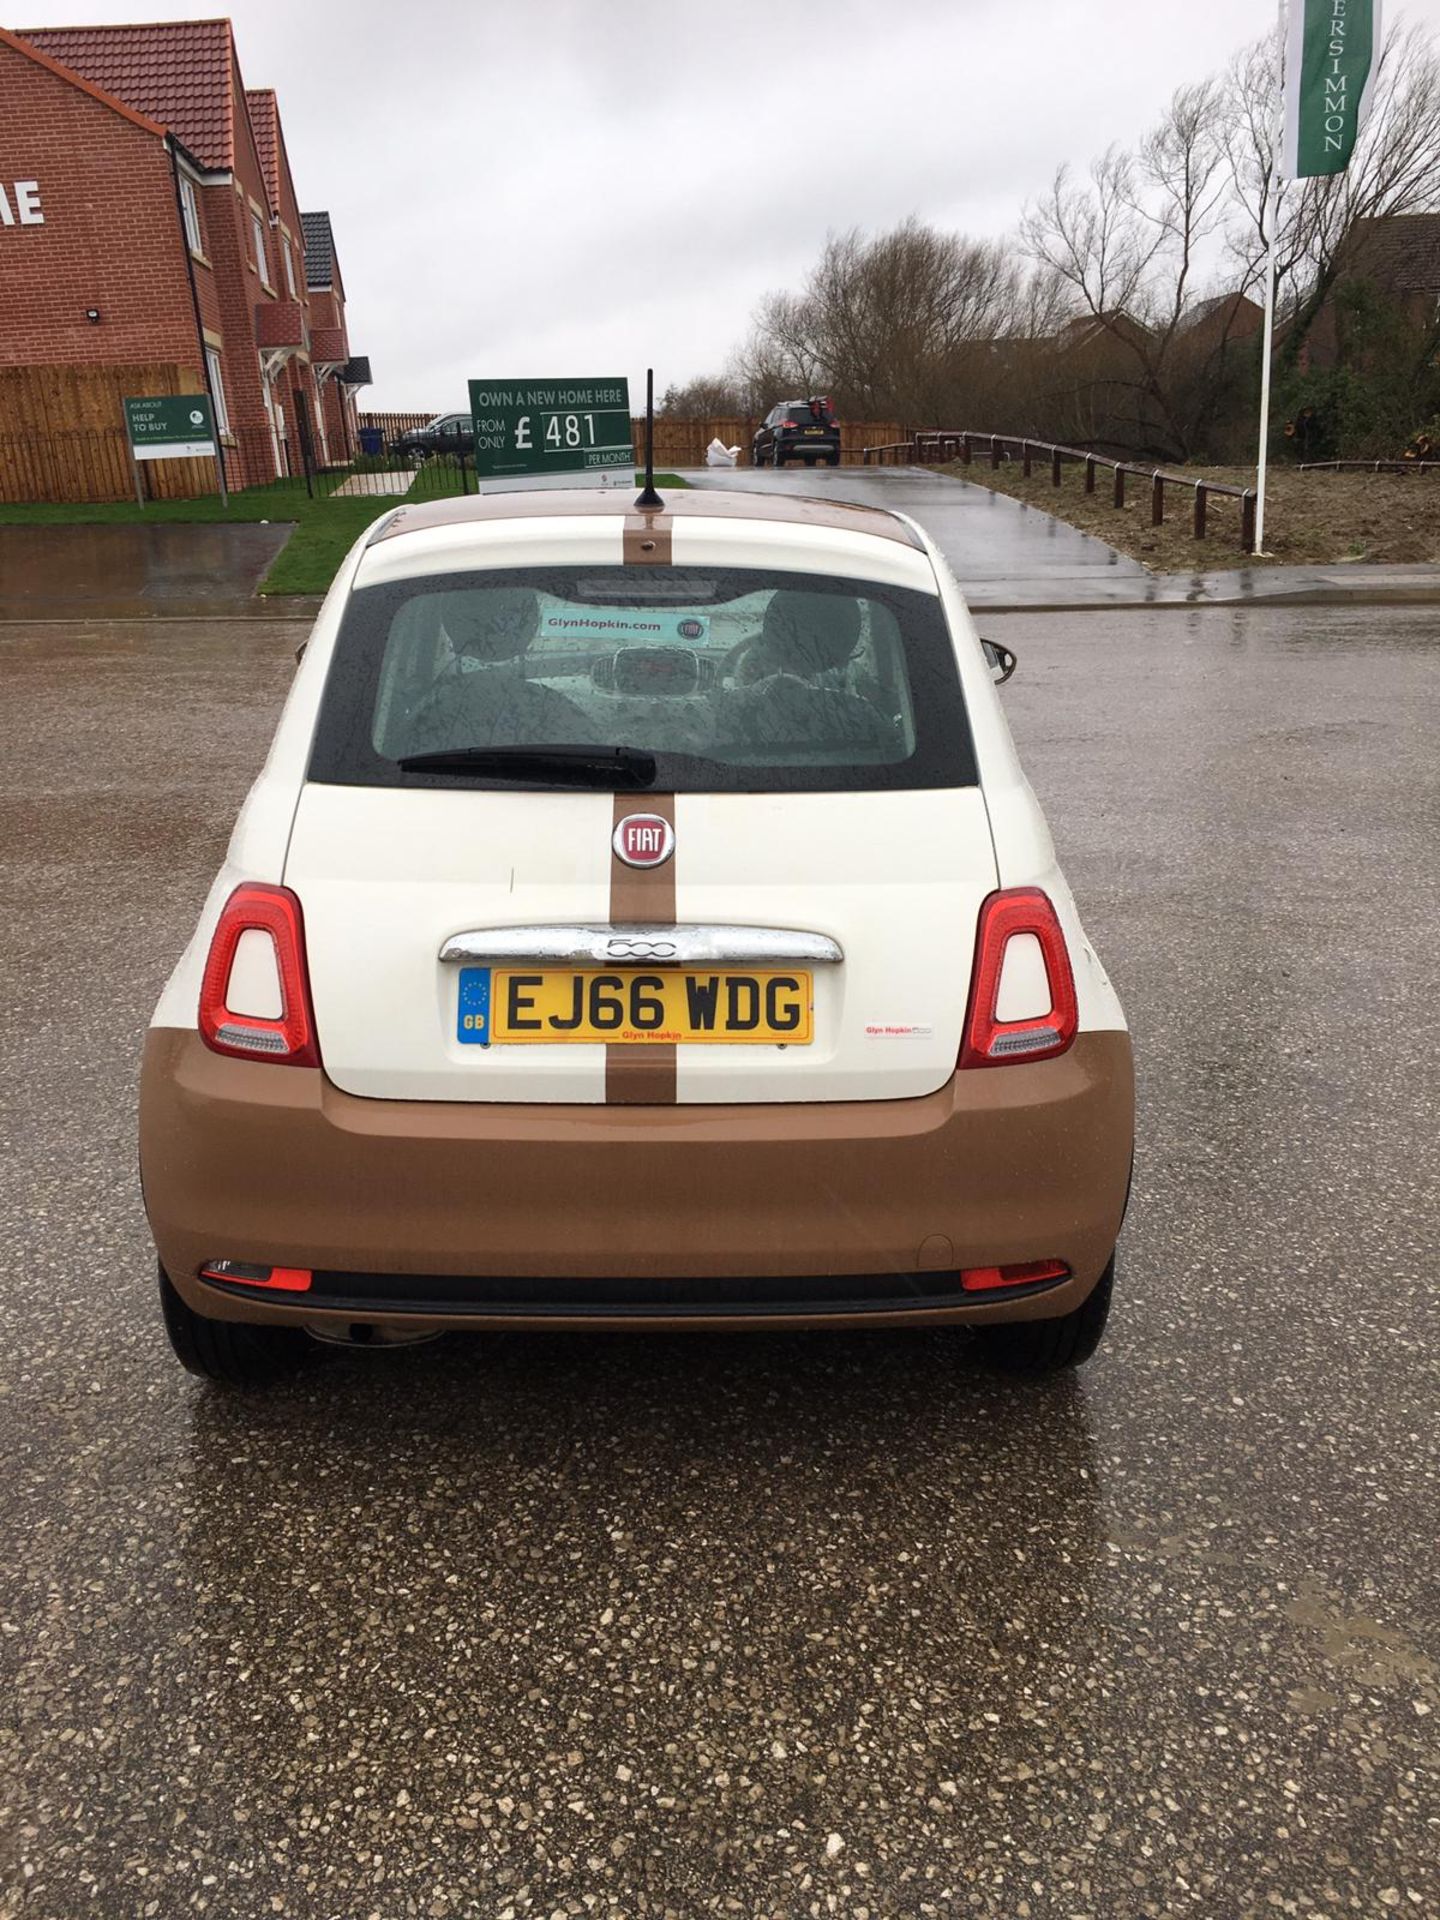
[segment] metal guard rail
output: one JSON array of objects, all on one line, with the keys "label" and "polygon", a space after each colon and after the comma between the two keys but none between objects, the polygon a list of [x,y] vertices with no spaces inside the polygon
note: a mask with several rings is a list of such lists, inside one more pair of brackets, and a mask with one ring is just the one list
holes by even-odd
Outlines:
[{"label": "metal guard rail", "polygon": [[1371,461],[1337,460],[1299,463],[1299,471],[1341,471],[1384,472],[1440,471],[1440,461],[1420,459]]},{"label": "metal guard rail", "polygon": [[862,449],[863,464],[943,464],[954,459],[971,466],[977,447],[988,454],[992,470],[1015,457],[1011,450],[1018,449],[1024,477],[1030,477],[1036,454],[1050,462],[1052,486],[1059,487],[1064,462],[1084,464],[1086,493],[1094,493],[1096,469],[1106,468],[1113,473],[1113,506],[1124,507],[1126,476],[1148,481],[1151,488],[1151,525],[1164,524],[1166,486],[1181,487],[1193,494],[1193,534],[1198,540],[1207,536],[1207,506],[1209,494],[1238,498],[1240,502],[1239,547],[1244,554],[1253,553],[1256,497],[1254,490],[1231,483],[1196,478],[1093,453],[1088,450],[1016,436],[937,430],[916,432],[910,440]]}]

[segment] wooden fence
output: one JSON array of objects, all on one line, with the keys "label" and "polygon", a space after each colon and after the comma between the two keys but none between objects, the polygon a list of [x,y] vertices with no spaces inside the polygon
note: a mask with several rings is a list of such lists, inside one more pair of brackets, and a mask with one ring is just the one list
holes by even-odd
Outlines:
[{"label": "wooden fence", "polygon": [[1421,458],[1377,461],[1338,460],[1299,463],[1298,470],[1303,472],[1318,471],[1409,472],[1440,472],[1440,462]]},{"label": "wooden fence", "polygon": [[[0,367],[0,501],[53,503],[117,501],[133,497],[134,479],[124,421],[124,398],[203,391],[203,380],[195,370],[175,364]],[[741,418],[678,419],[660,414],[655,421],[656,471],[704,466],[708,446],[713,440],[740,448],[740,465],[748,465],[757,420]],[[214,460],[142,462],[142,484],[147,498],[178,500],[216,492]],[[861,464],[867,447],[900,440],[907,430],[894,422],[841,422],[842,462]],[[358,414],[358,427],[378,429],[386,449],[401,434],[434,418],[434,413],[366,411]],[[270,464],[268,429],[259,429],[255,470],[262,471]],[[631,420],[636,465],[643,463],[644,419]]]},{"label": "wooden fence", "polygon": [[382,433],[385,446],[401,434],[426,425],[437,416],[433,413],[394,411],[358,411],[357,416],[357,430],[377,429]]},{"label": "wooden fence", "polygon": [[[124,419],[123,398],[201,392],[204,380],[194,369],[171,364],[0,367],[0,501],[95,502],[133,497],[134,483]],[[142,469],[150,498],[185,498],[216,491],[215,461],[208,459],[147,462]]]},{"label": "wooden fence", "polygon": [[[655,470],[705,466],[706,451],[712,440],[740,448],[740,465],[751,465],[751,443],[761,421],[747,418],[724,418],[685,420],[658,414],[655,420]],[[901,437],[905,430],[894,422],[841,422],[841,463],[861,464],[866,445]],[[636,463],[643,462],[645,422],[642,416],[631,420]]]},{"label": "wooden fence", "polygon": [[[759,420],[744,418],[679,419],[661,414],[655,418],[655,462],[657,471],[704,465],[707,446],[716,438],[727,447],[737,444],[741,450],[740,464],[750,465],[750,449]],[[841,422],[841,462],[861,464],[866,445],[902,438],[905,430],[894,422]],[[382,433],[386,446],[400,434],[435,419],[435,413],[370,412],[358,413],[358,428],[376,428]],[[633,449],[637,465],[643,463],[645,423],[643,417],[632,418]]]}]

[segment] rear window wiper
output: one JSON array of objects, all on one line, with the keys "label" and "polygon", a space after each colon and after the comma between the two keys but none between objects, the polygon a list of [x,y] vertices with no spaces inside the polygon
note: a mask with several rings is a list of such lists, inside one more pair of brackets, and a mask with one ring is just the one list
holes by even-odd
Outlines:
[{"label": "rear window wiper", "polygon": [[401,756],[396,763],[402,770],[485,774],[554,780],[581,785],[620,788],[645,788],[653,785],[657,767],[655,754],[629,746],[577,745],[510,745],[448,749]]}]

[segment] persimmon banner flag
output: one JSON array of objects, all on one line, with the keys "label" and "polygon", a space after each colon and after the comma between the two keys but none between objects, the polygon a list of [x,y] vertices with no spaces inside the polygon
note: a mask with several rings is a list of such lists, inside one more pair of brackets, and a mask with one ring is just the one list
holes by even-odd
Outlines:
[{"label": "persimmon banner flag", "polygon": [[1346,169],[1368,110],[1380,40],[1380,0],[1291,0],[1285,58],[1284,114],[1280,169],[1284,178],[1296,179],[1337,174]]}]

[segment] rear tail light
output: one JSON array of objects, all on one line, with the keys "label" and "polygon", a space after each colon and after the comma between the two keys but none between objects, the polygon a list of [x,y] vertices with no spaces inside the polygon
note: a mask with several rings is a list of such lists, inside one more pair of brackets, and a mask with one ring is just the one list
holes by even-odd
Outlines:
[{"label": "rear tail light", "polygon": [[1079,1020],[1073,974],[1061,926],[1049,897],[1038,888],[1018,888],[995,892],[984,901],[980,912],[975,959],[964,1038],[958,1063],[960,1067],[989,1067],[1048,1058],[1063,1053],[1073,1042]]},{"label": "rear tail light", "polygon": [[313,1271],[308,1269],[278,1267],[223,1260],[210,1261],[200,1268],[202,1278],[269,1291],[306,1292],[312,1287]]},{"label": "rear tail light", "polygon": [[[300,901],[288,888],[245,882],[233,892],[221,912],[203,974],[198,1022],[204,1042],[218,1053],[299,1066],[320,1066],[309,989]],[[236,959],[246,934],[259,935],[245,961],[245,992],[237,989]],[[267,996],[254,990],[257,976],[268,985],[272,1006],[261,1004]],[[273,981],[268,981],[268,967],[273,963]],[[263,948],[268,939],[270,950],[268,960]],[[260,948],[258,970],[254,949]]]},{"label": "rear tail light", "polygon": [[1069,1277],[1070,1270],[1067,1264],[1057,1259],[988,1267],[962,1269],[960,1275],[962,1289],[967,1292],[993,1291],[1051,1283]]}]

